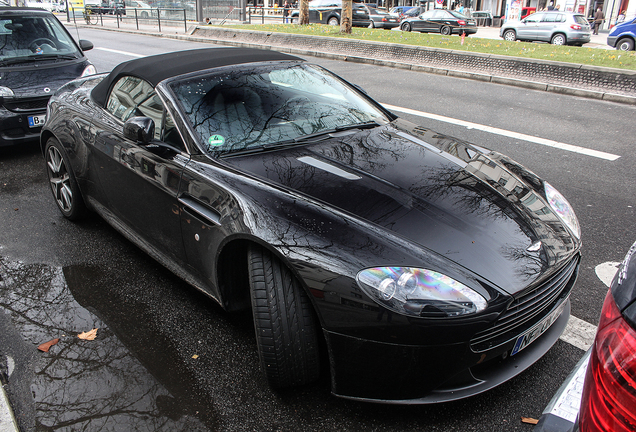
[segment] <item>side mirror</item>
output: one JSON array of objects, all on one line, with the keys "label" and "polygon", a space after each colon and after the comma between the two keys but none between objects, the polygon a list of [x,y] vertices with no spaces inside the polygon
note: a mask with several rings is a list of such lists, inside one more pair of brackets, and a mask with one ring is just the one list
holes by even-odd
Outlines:
[{"label": "side mirror", "polygon": [[79,44],[80,48],[83,52],[86,51],[93,49],[94,48],[94,44],[87,40],[79,40]]},{"label": "side mirror", "polygon": [[140,143],[144,145],[149,143],[154,138],[155,130],[155,125],[153,120],[148,117],[133,117],[126,121],[123,127],[123,133],[126,138]]}]

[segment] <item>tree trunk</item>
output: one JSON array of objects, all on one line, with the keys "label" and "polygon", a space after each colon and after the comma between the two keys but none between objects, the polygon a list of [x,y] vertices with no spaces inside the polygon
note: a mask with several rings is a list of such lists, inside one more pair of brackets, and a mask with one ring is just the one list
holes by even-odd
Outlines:
[{"label": "tree trunk", "polygon": [[340,28],[340,33],[351,34],[352,32],[352,0],[342,0],[342,8]]},{"label": "tree trunk", "polygon": [[309,5],[309,0],[300,0],[299,11],[299,24],[302,25],[308,25],[309,23],[309,10],[308,3]]}]

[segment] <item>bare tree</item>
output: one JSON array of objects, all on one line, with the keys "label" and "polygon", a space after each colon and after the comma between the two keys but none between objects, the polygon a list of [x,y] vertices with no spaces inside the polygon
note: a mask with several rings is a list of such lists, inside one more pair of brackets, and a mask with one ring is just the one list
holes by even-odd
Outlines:
[{"label": "bare tree", "polygon": [[351,34],[352,30],[352,0],[343,0],[342,5],[342,11],[340,27],[340,33]]},{"label": "bare tree", "polygon": [[309,0],[300,0],[299,11],[299,24],[302,25],[308,25],[309,23],[309,8],[308,3],[309,5]]}]

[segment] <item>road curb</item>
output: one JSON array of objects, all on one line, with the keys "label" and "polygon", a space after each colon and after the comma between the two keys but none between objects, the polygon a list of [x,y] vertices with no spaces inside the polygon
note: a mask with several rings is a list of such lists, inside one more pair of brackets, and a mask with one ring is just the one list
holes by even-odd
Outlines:
[{"label": "road curb", "polygon": [[[381,66],[493,83],[598,100],[631,105],[636,105],[636,96],[610,91],[602,91],[553,83],[536,81],[522,77],[512,77],[446,67],[438,67],[434,65],[407,63],[397,58],[377,58],[352,54],[340,54],[347,50],[340,49],[338,53],[299,47],[298,40],[312,40],[317,41],[333,39],[322,37],[237,29],[223,29],[197,25],[190,27],[185,34],[123,28],[100,27],[77,24],[79,27],[148,35],[180,40],[273,50],[298,55],[302,55]],[[522,69],[527,65],[533,65],[544,71],[562,69],[569,71],[607,75],[603,80],[610,83],[620,81],[622,77],[631,81],[636,80],[636,71],[616,69],[535,59],[509,57],[434,48],[411,47],[420,51],[473,58],[479,61],[503,61],[515,63],[515,68]],[[388,51],[406,47],[398,44],[382,44],[374,42],[344,39],[339,39],[337,43],[349,48],[354,44],[358,46],[376,48],[380,46],[388,47]],[[280,42],[281,37],[289,42],[285,45],[272,43],[275,35],[280,38],[275,42]],[[228,37],[218,37],[223,33]]]}]

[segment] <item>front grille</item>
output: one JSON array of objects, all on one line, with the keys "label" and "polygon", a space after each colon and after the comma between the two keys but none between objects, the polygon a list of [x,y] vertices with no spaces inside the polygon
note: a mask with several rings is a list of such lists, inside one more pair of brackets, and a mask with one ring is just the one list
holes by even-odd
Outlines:
[{"label": "front grille", "polygon": [[13,112],[19,112],[40,111],[46,108],[50,97],[48,96],[46,97],[11,100],[5,99],[3,105],[9,110]]},{"label": "front grille", "polygon": [[505,312],[498,319],[492,327],[477,334],[471,341],[471,348],[477,352],[484,351],[502,344],[518,336],[532,327],[552,311],[553,307],[568,296],[576,279],[580,259],[577,255],[544,283],[536,287],[529,288],[515,296]]}]

